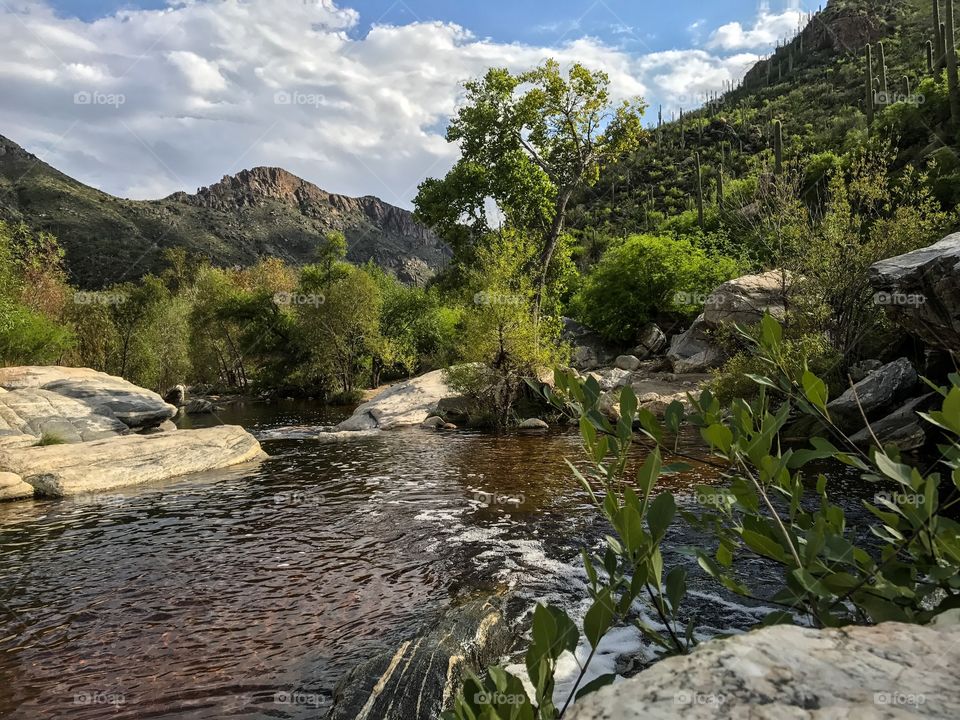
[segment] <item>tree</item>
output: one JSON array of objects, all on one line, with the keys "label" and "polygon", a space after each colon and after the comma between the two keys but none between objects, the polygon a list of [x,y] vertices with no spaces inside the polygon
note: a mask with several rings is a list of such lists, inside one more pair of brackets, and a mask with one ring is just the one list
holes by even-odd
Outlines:
[{"label": "tree", "polygon": [[462,156],[444,180],[430,179],[421,184],[415,203],[419,219],[463,244],[464,232],[455,230],[466,220],[469,230],[467,237],[475,243],[490,231],[487,213],[488,200],[494,201],[512,227],[542,238],[532,271],[537,279],[534,311],[538,313],[551,270],[551,262],[566,222],[568,205],[576,192],[597,182],[601,168],[637,147],[643,135],[640,119],[645,107],[641,99],[614,104],[610,96],[608,75],[574,63],[564,78],[559,63],[549,59],[541,67],[516,75],[503,68],[490,69],[482,79],[466,82],[467,102],[448,127],[447,140],[460,143]]},{"label": "tree", "polygon": [[346,257],[348,249],[346,239],[343,233],[338,231],[330,231],[325,236],[325,243],[317,248],[316,253],[317,265],[322,269],[323,275],[322,286],[326,289],[339,274],[338,270]]}]

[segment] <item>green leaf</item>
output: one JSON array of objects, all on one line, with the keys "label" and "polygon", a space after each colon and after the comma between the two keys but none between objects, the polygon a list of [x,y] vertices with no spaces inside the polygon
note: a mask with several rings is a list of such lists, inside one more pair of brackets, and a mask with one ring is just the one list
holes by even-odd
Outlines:
[{"label": "green leaf", "polygon": [[775,352],[779,350],[782,340],[782,326],[769,313],[765,313],[761,321],[761,342],[765,348]]},{"label": "green leaf", "polygon": [[619,403],[621,417],[625,419],[632,424],[632,421],[637,411],[638,403],[637,397],[632,389],[629,385],[624,385],[620,394],[620,405]]},{"label": "green leaf", "polygon": [[667,575],[665,583],[666,589],[666,595],[674,616],[675,615],[686,592],[686,581],[687,573],[685,569],[681,567],[676,567]]},{"label": "green leaf", "polygon": [[785,562],[787,559],[787,554],[781,545],[767,536],[755,531],[744,529],[740,534],[742,538],[748,547],[759,555],[773,559],[779,562]]},{"label": "green leaf", "polygon": [[586,613],[583,623],[584,634],[592,649],[596,649],[603,637],[609,629],[615,616],[615,610],[609,592],[605,590],[600,593]]},{"label": "green leaf", "polygon": [[700,430],[705,441],[708,442],[711,448],[717,448],[722,451],[725,455],[729,455],[733,439],[732,431],[726,426],[719,424],[714,424]]},{"label": "green leaf", "polygon": [[670,525],[674,517],[676,510],[676,504],[673,495],[668,492],[662,492],[652,503],[648,512],[648,523],[654,543],[657,543],[662,539]]},{"label": "green leaf", "polygon": [[826,384],[818,377],[807,369],[803,374],[802,379],[802,386],[807,400],[825,414],[827,414],[828,390]]}]

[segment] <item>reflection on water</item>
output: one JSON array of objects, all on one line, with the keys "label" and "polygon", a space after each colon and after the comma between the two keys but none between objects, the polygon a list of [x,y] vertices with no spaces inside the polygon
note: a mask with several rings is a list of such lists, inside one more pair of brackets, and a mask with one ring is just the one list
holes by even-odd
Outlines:
[{"label": "reflection on water", "polygon": [[[242,424],[262,438],[271,458],[258,466],[71,500],[0,504],[0,716],[22,718],[212,718],[235,717],[314,718],[322,715],[337,679],[352,666],[417,631],[460,592],[508,584],[538,596],[554,594],[568,581],[580,538],[597,534],[596,515],[565,467],[563,456],[578,457],[576,434],[494,436],[467,432],[437,433],[411,429],[334,443],[309,439],[342,417],[335,411],[294,403],[236,408],[213,417],[191,419],[195,426],[226,421]],[[705,480],[696,472],[674,482],[681,487]]]}]

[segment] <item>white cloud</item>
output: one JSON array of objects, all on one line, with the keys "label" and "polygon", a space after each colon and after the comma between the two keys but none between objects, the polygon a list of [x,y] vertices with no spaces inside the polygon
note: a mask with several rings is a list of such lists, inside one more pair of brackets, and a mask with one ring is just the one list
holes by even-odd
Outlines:
[{"label": "white cloud", "polygon": [[[59,17],[41,0],[0,6],[0,86],[4,87],[0,132],[79,180],[126,197],[151,198],[216,182],[222,175],[257,165],[279,165],[331,191],[355,195],[374,194],[408,207],[423,177],[443,174],[455,159],[457,149],[444,142],[441,131],[462,97],[460,83],[496,64],[524,70],[551,56],[565,63],[576,60],[609,72],[616,97],[643,95],[663,101],[666,107],[693,106],[702,94],[740,76],[757,56],[699,49],[637,55],[586,36],[553,48],[479,39],[462,27],[437,21],[375,26],[363,37],[356,37],[359,15],[328,0],[185,0],[160,11],[128,10],[90,23]],[[76,103],[77,93],[90,101]]]},{"label": "white cloud", "polygon": [[762,9],[753,26],[748,29],[738,22],[732,22],[724,25],[714,31],[707,43],[707,48],[725,50],[759,49],[775,44],[777,40],[794,36],[805,16],[796,3],[791,2],[791,7],[784,12],[777,14],[770,13],[768,9]]}]

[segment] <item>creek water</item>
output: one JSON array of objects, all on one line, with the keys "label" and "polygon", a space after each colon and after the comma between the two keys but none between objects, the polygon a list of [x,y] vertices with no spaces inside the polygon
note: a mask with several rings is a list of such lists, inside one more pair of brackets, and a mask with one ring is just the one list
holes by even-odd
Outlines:
[{"label": "creek water", "polygon": [[[340,421],[344,413],[303,402],[238,406],[193,424],[224,422],[243,425],[260,438],[271,457],[259,465],[85,497],[0,504],[0,716],[14,718],[319,718],[326,713],[336,681],[355,664],[391,648],[431,624],[458,594],[510,587],[527,607],[539,598],[565,602],[584,595],[578,548],[603,534],[596,513],[564,462],[581,456],[578,434],[567,430],[535,435],[405,430],[338,440],[317,438],[319,429]],[[764,612],[717,593],[713,583],[693,573],[693,602],[709,633],[748,627]],[[681,504],[693,502],[694,484],[717,480],[705,465],[669,481]],[[680,529],[669,538],[674,548],[699,540]],[[760,564],[752,575],[758,581],[768,569]],[[611,649],[607,663],[615,665],[617,652]],[[620,636],[627,646],[637,638]]]}]

